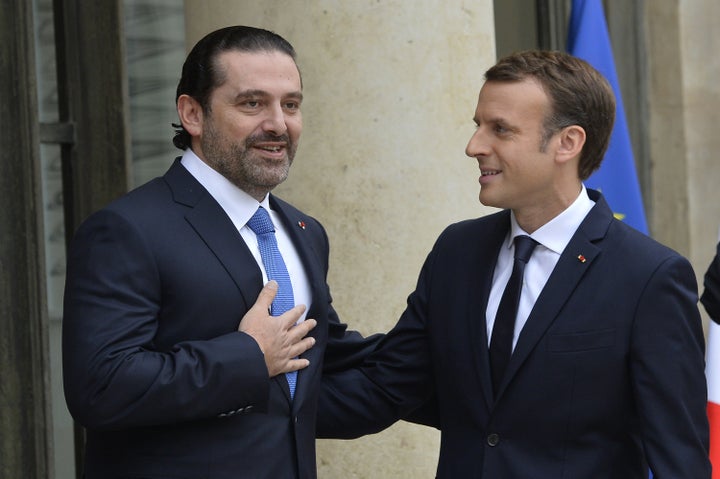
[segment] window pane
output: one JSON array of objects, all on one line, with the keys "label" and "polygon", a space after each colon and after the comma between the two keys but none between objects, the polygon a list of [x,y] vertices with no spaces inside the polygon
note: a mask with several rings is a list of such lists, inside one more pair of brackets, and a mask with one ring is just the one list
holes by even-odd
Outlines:
[{"label": "window pane", "polygon": [[[74,424],[65,404],[62,381],[61,342],[62,299],[65,275],[65,236],[60,145],[42,144],[40,148],[43,212],[46,284],[49,325],[48,335],[49,347],[50,394],[53,434],[53,461],[50,466],[54,469],[54,478],[75,478],[74,449]],[[39,119],[43,123],[55,123],[59,120],[54,29],[52,0],[35,0],[34,5],[37,87]]]},{"label": "window pane", "polygon": [[175,0],[125,0],[126,46],[130,101],[131,135],[133,166],[132,183],[136,186],[165,173],[172,161],[181,152],[172,145],[173,130],[170,124],[178,121],[175,106],[175,92],[185,54],[184,4]]}]

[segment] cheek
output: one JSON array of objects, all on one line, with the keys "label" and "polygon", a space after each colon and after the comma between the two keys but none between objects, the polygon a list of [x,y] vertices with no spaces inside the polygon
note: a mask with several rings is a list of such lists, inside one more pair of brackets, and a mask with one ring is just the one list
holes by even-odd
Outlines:
[{"label": "cheek", "polygon": [[221,126],[223,132],[228,134],[233,140],[242,140],[261,130],[261,122],[255,118],[246,116],[235,112],[230,112],[223,116],[223,122]]},{"label": "cheek", "polygon": [[291,138],[296,141],[298,140],[301,134],[302,130],[302,120],[299,116],[298,118],[294,118],[286,123],[288,130],[288,132]]},{"label": "cheek", "polygon": [[524,177],[524,181],[527,186],[536,189],[543,189],[552,188],[555,176],[555,171],[551,160],[545,156],[541,155],[528,156],[526,161],[522,164],[522,170]]}]

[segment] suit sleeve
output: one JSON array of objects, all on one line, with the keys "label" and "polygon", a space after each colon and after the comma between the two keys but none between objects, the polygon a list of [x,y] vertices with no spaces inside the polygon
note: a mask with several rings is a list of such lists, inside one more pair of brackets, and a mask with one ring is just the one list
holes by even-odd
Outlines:
[{"label": "suit sleeve", "polygon": [[718,242],[716,254],[704,277],[704,291],[701,297],[701,302],[709,315],[715,322],[720,322],[720,244]]},{"label": "suit sleeve", "polygon": [[[325,281],[325,294],[321,296],[327,298],[327,316],[328,338],[324,354],[322,371],[324,375],[359,367],[367,356],[375,349],[384,335],[379,333],[364,337],[357,331],[349,330],[347,324],[341,322],[339,317],[332,305],[332,296],[329,287]],[[323,275],[327,278],[329,267],[329,240],[323,225],[313,218],[307,221],[312,221],[316,228],[308,231],[316,231],[316,237],[314,243],[318,249],[318,261],[323,267]]]},{"label": "suit sleeve", "polygon": [[633,329],[630,364],[636,403],[642,425],[646,454],[655,478],[710,478],[710,467],[708,457],[709,428],[706,414],[707,396],[704,372],[704,339],[697,303],[697,287],[693,270],[687,260],[678,256],[671,256],[660,264],[650,278],[639,302]]},{"label": "suit sleeve", "polygon": [[350,369],[334,371],[323,376],[318,413],[317,436],[321,438],[334,438],[349,439],[381,431],[398,420],[407,418],[413,422],[435,425],[436,421],[434,404],[431,400],[432,389],[432,367],[425,321],[428,285],[432,261],[432,253],[424,265],[415,291],[409,296],[407,307],[397,324],[379,343],[375,351],[366,358],[361,366]]},{"label": "suit sleeve", "polygon": [[[261,412],[266,406],[269,390],[269,379],[263,356],[256,342],[248,335],[238,332],[180,342],[168,350],[158,350],[154,342],[165,297],[179,292],[165,291],[155,259],[143,233],[119,214],[103,211],[90,218],[78,231],[69,252],[63,319],[63,357],[65,393],[69,410],[77,421],[85,427],[97,429],[114,429],[162,424],[212,417],[249,406]],[[209,318],[197,317],[198,322]]]}]

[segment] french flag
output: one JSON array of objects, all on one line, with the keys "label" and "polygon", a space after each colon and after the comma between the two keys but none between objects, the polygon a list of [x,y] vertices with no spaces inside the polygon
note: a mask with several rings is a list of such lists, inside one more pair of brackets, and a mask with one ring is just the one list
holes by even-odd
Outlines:
[{"label": "french flag", "polygon": [[706,374],[708,386],[708,406],[707,410],[710,427],[710,458],[713,468],[712,479],[720,479],[720,325],[714,320],[710,322],[707,353]]}]

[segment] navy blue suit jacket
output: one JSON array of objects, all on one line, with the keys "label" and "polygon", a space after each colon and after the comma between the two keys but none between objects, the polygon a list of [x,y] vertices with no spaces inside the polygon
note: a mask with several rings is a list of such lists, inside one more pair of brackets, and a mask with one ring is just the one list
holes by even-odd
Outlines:
[{"label": "navy blue suit jacket", "polygon": [[716,322],[720,322],[720,243],[718,243],[716,249],[716,254],[706,272],[704,278],[704,291],[701,297],[701,301],[712,320]]},{"label": "navy blue suit jacket", "polygon": [[278,212],[297,249],[312,289],[312,307],[307,315],[319,323],[311,333],[318,342],[305,355],[311,366],[299,372],[295,399],[291,402],[284,374],[269,380],[262,352],[252,337],[237,331],[240,320],[255,301],[262,286],[261,271],[228,215],[177,160],[164,177],[151,181],[91,216],[78,230],[69,252],[63,331],[64,379],[67,404],[74,418],[87,429],[86,478],[140,477],[147,478],[315,478],[315,421],[321,373],[326,369],[347,367],[373,345],[339,323],[326,282],[328,266],[328,239],[319,222],[273,196],[270,206]]},{"label": "navy blue suit jacket", "polygon": [[452,225],[441,234],[423,267],[415,290],[409,297],[406,311],[362,369],[324,377],[318,429],[320,437],[352,437],[377,431],[417,407],[434,391],[436,410],[424,418],[441,429],[441,444],[437,477],[449,479],[623,479],[646,478],[649,463],[657,479],[710,479],[703,334],[697,304],[697,284],[688,260],[617,220],[598,192],[588,192],[596,204],[566,247],[524,326],[496,399],[491,388],[485,313],[497,256],[510,227],[509,210]]}]

